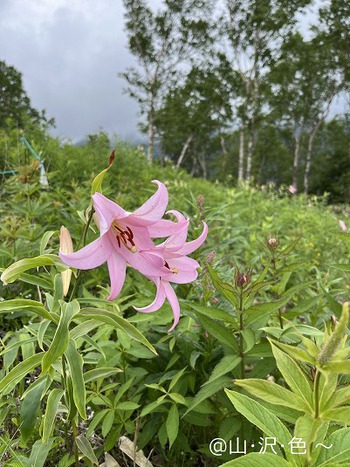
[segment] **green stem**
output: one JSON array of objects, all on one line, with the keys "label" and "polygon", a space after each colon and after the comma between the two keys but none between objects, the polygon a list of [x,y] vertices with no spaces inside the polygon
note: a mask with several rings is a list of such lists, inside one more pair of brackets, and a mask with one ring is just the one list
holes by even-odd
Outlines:
[{"label": "green stem", "polygon": [[73,437],[74,448],[75,466],[78,467],[79,467],[79,457],[78,448],[75,440],[77,436],[78,432],[77,430],[77,426],[74,417],[71,422]]},{"label": "green stem", "polygon": [[[92,206],[90,212],[90,213],[87,221],[84,227],[84,229],[81,237],[78,244],[77,248],[79,248],[82,240],[84,247],[86,244],[87,233],[93,217],[94,212],[94,208]],[[81,275],[81,270],[79,270],[77,274],[76,280],[71,293],[69,300],[70,302],[73,299],[77,289]]]},{"label": "green stem", "polygon": [[283,326],[283,322],[281,310],[279,308],[278,314],[280,325],[281,329],[285,328]]},{"label": "green stem", "polygon": [[318,419],[319,417],[320,410],[319,403],[320,403],[319,398],[319,389],[320,377],[320,373],[317,369],[314,384],[315,402],[315,417],[313,418]]},{"label": "green stem", "polygon": [[239,346],[239,351],[241,359],[241,365],[240,363],[241,373],[241,379],[245,379],[245,369],[244,348],[244,341],[242,331],[244,330],[243,311],[243,291],[242,289],[240,293],[239,308],[239,315],[240,319],[239,326],[240,333]]}]

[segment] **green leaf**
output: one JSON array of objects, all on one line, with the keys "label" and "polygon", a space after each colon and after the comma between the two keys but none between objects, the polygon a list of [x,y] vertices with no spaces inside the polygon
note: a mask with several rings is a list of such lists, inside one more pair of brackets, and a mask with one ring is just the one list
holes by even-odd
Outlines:
[{"label": "green leaf", "polygon": [[37,420],[38,411],[40,406],[41,396],[43,392],[46,380],[42,380],[34,389],[27,393],[21,405],[20,414],[20,430],[22,439],[26,443],[27,441],[33,433]]},{"label": "green leaf", "polygon": [[146,346],[153,354],[158,355],[157,352],[150,342],[144,337],[144,335],[127,320],[119,316],[112,312],[103,309],[93,308],[85,308],[80,311],[80,316],[85,317],[99,321],[103,322],[123,331],[132,339],[134,339],[139,342]]},{"label": "green leaf", "polygon": [[[301,465],[306,465],[308,464],[307,460],[310,455],[310,451],[311,447],[323,442],[325,437],[327,433],[329,423],[319,418],[316,419],[308,414],[306,414],[300,417],[299,417],[295,425],[294,434],[294,438],[300,438],[305,444],[305,453],[299,452],[298,457]],[[311,452],[311,456],[315,462],[319,453],[317,449],[313,448]],[[311,464],[309,461],[309,465],[313,465],[313,461]]]},{"label": "green leaf", "polygon": [[169,447],[170,449],[178,434],[179,422],[179,415],[178,410],[176,404],[172,404],[171,408],[170,408],[166,422],[166,428],[167,434],[169,441]]},{"label": "green leaf", "polygon": [[3,282],[6,285],[13,282],[19,278],[22,273],[30,269],[38,267],[47,266],[55,266],[59,269],[66,269],[66,267],[57,255],[48,254],[50,255],[42,255],[37,257],[31,258],[26,258],[14,263],[6,269],[2,274],[0,278]]},{"label": "green leaf", "polygon": [[327,408],[333,408],[346,403],[350,400],[350,385],[347,385],[347,386],[337,389],[332,395],[328,401],[326,405]]},{"label": "green leaf", "polygon": [[251,350],[255,344],[256,340],[256,336],[254,331],[250,328],[245,328],[241,333],[243,337],[244,345],[244,353],[250,352],[248,351]]},{"label": "green leaf", "polygon": [[333,267],[335,269],[347,272],[350,272],[350,265],[346,264],[342,264],[334,265],[334,264],[330,266]]},{"label": "green leaf", "polygon": [[323,413],[322,416],[325,420],[327,420],[341,424],[348,425],[350,424],[350,406],[342,406],[344,407],[333,408],[335,409],[330,409]]},{"label": "green leaf", "polygon": [[110,410],[109,410],[104,419],[102,425],[102,437],[104,438],[107,436],[111,429],[113,425],[115,417],[115,413],[114,409]]},{"label": "green leaf", "polygon": [[342,312],[342,306],[338,301],[334,299],[332,295],[330,294],[320,285],[320,287],[327,300],[328,304],[335,316],[339,319]]},{"label": "green leaf", "polygon": [[115,150],[113,150],[109,158],[109,163],[108,167],[100,172],[94,179],[92,183],[91,192],[92,195],[96,192],[102,193],[102,185],[103,179],[105,175],[112,165],[114,161],[115,155]]},{"label": "green leaf", "polygon": [[327,466],[332,467],[338,463],[344,464],[342,463],[344,462],[350,461],[350,428],[343,428],[336,431],[327,437],[324,443],[327,446],[332,446],[331,449],[327,449],[320,447],[321,451],[318,458],[318,462],[317,466],[322,467]]},{"label": "green leaf", "polygon": [[165,397],[164,395],[162,400],[157,399],[157,400],[152,402],[144,407],[144,408],[141,412],[140,417],[144,417],[150,413],[151,413],[154,411],[160,411],[159,409],[161,405],[167,402],[164,398]]},{"label": "green leaf", "polygon": [[62,302],[62,310],[59,322],[53,339],[50,347],[43,357],[42,366],[42,373],[47,373],[52,365],[58,358],[62,356],[66,349],[69,341],[69,326],[70,322],[79,309],[79,303],[75,300],[69,303]]},{"label": "green leaf", "polygon": [[305,401],[287,389],[284,388],[275,383],[264,380],[256,379],[243,379],[241,380],[235,380],[235,385],[241,387],[254,396],[262,399],[266,402],[291,408],[296,410],[303,411],[305,410]]},{"label": "green leaf", "polygon": [[188,406],[188,404],[186,400],[181,394],[175,393],[169,393],[169,397],[175,402],[178,404],[182,404],[183,405]]},{"label": "green leaf", "polygon": [[322,370],[330,373],[339,374],[350,374],[350,360],[343,361],[339,360],[339,361],[335,360],[331,360],[328,364],[323,367]]},{"label": "green leaf", "polygon": [[22,281],[23,282],[41,287],[44,289],[52,289],[52,283],[49,281],[37,275],[30,274],[26,273],[22,273],[18,279]]},{"label": "green leaf", "polygon": [[99,464],[98,460],[94,452],[90,443],[87,438],[82,435],[80,435],[75,438],[75,442],[78,448],[86,458],[87,458],[94,464],[98,466]]},{"label": "green leaf", "polygon": [[228,355],[223,357],[220,361],[215,367],[213,371],[210,376],[209,380],[205,383],[204,382],[203,387],[209,384],[213,381],[217,379],[231,371],[241,362],[241,358],[237,356],[233,355]]},{"label": "green leaf", "polygon": [[184,373],[186,371],[187,367],[185,367],[179,371],[172,379],[169,385],[168,392],[170,392],[172,390],[179,380]]},{"label": "green leaf", "polygon": [[281,343],[282,342],[273,341],[277,347],[293,358],[297,360],[312,364],[313,366],[315,363],[315,358],[314,358],[307,352],[299,347],[295,346],[293,346]]},{"label": "green leaf", "polygon": [[95,329],[100,326],[100,323],[95,320],[88,320],[81,323],[79,324],[71,330],[71,339],[76,340],[80,337],[85,337],[88,333],[94,329]]},{"label": "green leaf", "polygon": [[52,236],[58,232],[56,231],[46,231],[43,235],[40,244],[40,255],[43,255],[47,245]]},{"label": "green leaf", "polygon": [[201,314],[206,316],[212,319],[215,319],[229,323],[235,326],[236,329],[237,325],[237,318],[232,315],[227,311],[222,310],[218,308],[201,306],[195,304],[191,302],[189,304],[191,308],[193,308],[196,314],[200,313]]},{"label": "green leaf", "polygon": [[234,350],[238,353],[238,348],[235,336],[233,334],[229,329],[204,315],[199,313],[198,317],[201,323],[207,331],[211,334],[220,342],[228,346]]},{"label": "green leaf", "polygon": [[70,376],[72,384],[73,395],[73,399],[77,409],[80,415],[83,419],[87,419],[86,410],[86,391],[84,379],[83,374],[83,359],[79,352],[77,351],[75,341],[70,339],[67,347],[64,353],[67,360],[70,372]]},{"label": "green leaf", "polygon": [[117,409],[120,410],[128,411],[129,410],[135,410],[140,407],[140,406],[141,405],[131,401],[126,401],[117,404]]},{"label": "green leaf", "polygon": [[45,462],[50,450],[54,440],[54,438],[50,438],[46,443],[44,443],[40,440],[36,441],[32,447],[31,453],[27,465],[31,467],[44,467]]},{"label": "green leaf", "polygon": [[206,399],[210,397],[228,385],[232,385],[232,378],[224,377],[216,379],[209,384],[205,384],[196,395],[193,399],[188,408],[185,415],[194,409],[198,405]]},{"label": "green leaf", "polygon": [[56,321],[53,315],[48,312],[41,303],[33,300],[25,299],[10,299],[12,300],[0,301],[0,313],[5,313],[20,310],[36,314],[41,317],[55,322]]},{"label": "green leaf", "polygon": [[1,379],[0,384],[0,392],[5,395],[12,391],[15,386],[29,373],[35,368],[39,366],[41,362],[44,351],[34,355],[28,359],[20,363],[9,372],[6,376]]},{"label": "green leaf", "polygon": [[245,322],[247,326],[252,324],[256,321],[265,316],[265,322],[267,322],[271,314],[280,308],[290,300],[289,296],[276,301],[271,302],[267,303],[263,303],[251,306],[243,312],[246,317]]},{"label": "green leaf", "polygon": [[[276,438],[277,444],[283,444],[286,448],[291,438],[290,433],[284,424],[277,417],[256,401],[242,394],[231,390],[225,389],[227,395],[237,411],[247,418],[251,423],[259,428],[267,436]],[[285,453],[288,458],[290,454],[285,447]]]},{"label": "green leaf", "polygon": [[[338,380],[338,376],[335,374],[328,374],[327,377],[322,373],[320,373],[319,390],[319,399],[320,413],[322,414],[323,410],[329,405],[328,402],[333,395],[336,390]],[[350,396],[350,390],[349,393]]]},{"label": "green leaf", "polygon": [[84,373],[84,381],[85,383],[107,377],[123,371],[124,370],[122,370],[118,368],[117,368],[102,367],[91,370],[90,370]]},{"label": "green leaf", "polygon": [[313,409],[313,395],[309,380],[307,378],[303,372],[293,359],[290,356],[283,352],[277,347],[278,343],[274,341],[271,341],[272,350],[275,357],[278,368],[286,382],[292,391],[304,401],[308,412],[312,413]]},{"label": "green leaf", "polygon": [[43,428],[42,435],[42,440],[45,444],[51,435],[55,422],[59,402],[64,394],[63,390],[58,388],[54,388],[50,393],[47,400],[46,410],[44,416],[42,424]]},{"label": "green leaf", "polygon": [[243,456],[223,464],[221,464],[221,467],[290,467],[295,464],[287,461],[283,458],[274,454],[269,453],[261,454],[254,452]]},{"label": "green leaf", "polygon": [[207,263],[207,267],[212,280],[214,286],[217,291],[227,299],[230,303],[236,307],[238,307],[238,300],[236,292],[233,286],[222,281],[216,272],[209,263]]}]

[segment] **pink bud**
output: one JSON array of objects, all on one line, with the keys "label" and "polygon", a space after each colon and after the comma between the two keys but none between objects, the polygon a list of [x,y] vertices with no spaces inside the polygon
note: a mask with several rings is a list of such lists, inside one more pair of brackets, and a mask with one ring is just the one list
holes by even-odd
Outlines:
[{"label": "pink bud", "polygon": [[[69,233],[68,229],[63,226],[61,226],[60,233],[60,251],[65,254],[69,254],[73,252],[73,245],[70,233]],[[68,270],[62,272],[61,275],[62,275],[63,291],[64,296],[66,296],[68,292],[71,279],[72,272],[70,269],[66,269]]]}]

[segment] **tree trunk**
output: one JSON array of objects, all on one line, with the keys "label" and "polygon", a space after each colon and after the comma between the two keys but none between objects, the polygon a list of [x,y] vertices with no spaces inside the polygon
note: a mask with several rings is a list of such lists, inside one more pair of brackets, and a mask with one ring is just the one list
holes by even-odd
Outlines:
[{"label": "tree trunk", "polygon": [[311,133],[309,137],[305,169],[304,174],[304,193],[308,195],[309,187],[309,181],[311,168],[311,164],[313,144],[315,138],[322,124],[325,120],[327,116],[332,102],[335,95],[335,90],[330,96],[327,102],[326,108],[316,124],[313,128]]},{"label": "tree trunk", "polygon": [[179,168],[186,154],[188,148],[193,138],[193,134],[190,134],[185,143],[182,149],[179,157],[176,164],[176,168]]},{"label": "tree trunk", "polygon": [[251,173],[252,163],[254,144],[254,132],[250,130],[248,142],[247,158],[246,177],[246,181],[249,182],[251,178]]},{"label": "tree trunk", "polygon": [[293,176],[292,185],[296,190],[297,192],[298,184],[298,171],[299,167],[300,151],[301,147],[300,146],[301,132],[296,136],[295,137],[295,147],[294,151],[293,170]]},{"label": "tree trunk", "polygon": [[199,155],[198,157],[198,161],[201,167],[203,175],[203,178],[207,179],[207,167],[205,157],[204,155]]},{"label": "tree trunk", "polygon": [[244,175],[244,128],[243,125],[240,129],[240,135],[239,154],[239,158],[238,177],[238,181],[241,182],[243,181]]},{"label": "tree trunk", "polygon": [[154,143],[154,128],[153,121],[149,121],[148,130],[148,144],[147,161],[150,163],[152,163],[153,159]]},{"label": "tree trunk", "polygon": [[309,190],[309,181],[311,166],[312,151],[314,138],[315,138],[319,128],[323,120],[319,120],[317,124],[313,129],[309,137],[308,144],[306,162],[304,174],[304,194],[308,194]]}]

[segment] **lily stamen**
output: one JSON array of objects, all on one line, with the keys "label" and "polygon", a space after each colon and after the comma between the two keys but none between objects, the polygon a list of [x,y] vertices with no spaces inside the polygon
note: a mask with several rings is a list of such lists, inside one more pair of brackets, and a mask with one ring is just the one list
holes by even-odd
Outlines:
[{"label": "lily stamen", "polygon": [[128,226],[124,230],[115,220],[112,225],[112,227],[114,230],[118,244],[118,245],[120,249],[122,243],[127,249],[133,253],[137,252],[137,248],[133,239],[134,235],[132,231]]}]

